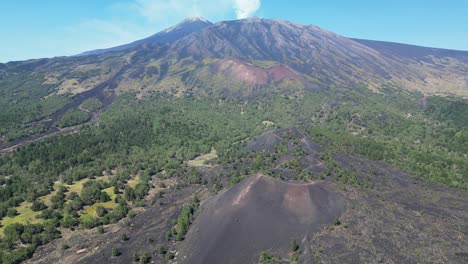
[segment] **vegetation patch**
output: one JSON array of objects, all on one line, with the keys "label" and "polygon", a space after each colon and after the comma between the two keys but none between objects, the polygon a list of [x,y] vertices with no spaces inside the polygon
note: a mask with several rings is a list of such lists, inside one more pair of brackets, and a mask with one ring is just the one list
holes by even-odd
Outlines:
[{"label": "vegetation patch", "polygon": [[67,187],[68,191],[68,193],[72,193],[74,192],[80,194],[83,188],[83,185],[90,180],[87,178],[86,178],[69,185],[60,185]]},{"label": "vegetation patch", "polygon": [[[468,164],[466,160],[466,128],[459,124],[464,115],[449,115],[453,109],[465,114],[467,102],[428,101],[435,109],[424,109],[416,103],[420,95],[409,94],[396,96],[397,90],[383,91],[379,94],[369,93],[367,89],[355,88],[345,91],[331,89],[320,93],[309,93],[299,97],[275,96],[248,101],[231,98],[201,99],[186,95],[176,98],[172,96],[156,95],[138,100],[132,96],[122,95],[105,111],[101,113],[99,126],[89,126],[75,134],[49,138],[19,148],[15,152],[0,159],[0,215],[7,227],[15,223],[40,216],[41,224],[53,223],[53,227],[74,229],[78,226],[87,228],[114,223],[127,216],[132,207],[145,205],[145,198],[151,190],[154,177],[165,179],[183,179],[176,188],[202,183],[216,192],[232,184],[236,188],[241,180],[257,172],[285,179],[307,181],[318,181],[330,177],[342,183],[343,189],[350,187],[360,191],[371,191],[380,187],[371,181],[373,173],[363,174],[358,166],[351,167],[339,159],[340,155],[360,155],[364,158],[388,163],[430,180],[456,187],[467,188]],[[193,219],[193,210],[185,210],[180,222],[171,225],[170,238],[181,239]],[[273,129],[265,121],[274,122],[274,127],[287,133],[272,135],[250,149],[245,147],[246,142]],[[225,172],[207,178],[197,167],[209,167],[215,160]],[[27,210],[24,201],[43,201],[49,207],[38,214]],[[103,171],[114,172],[112,178],[98,177]],[[160,192],[158,198],[162,198],[168,194]],[[324,146],[325,151],[314,145]],[[3,133],[11,133],[9,127]],[[2,124],[7,117],[1,116]],[[22,133],[18,127],[15,132]]]},{"label": "vegetation patch", "polygon": [[187,233],[190,226],[193,223],[194,219],[194,215],[200,204],[200,201],[195,197],[193,201],[190,205],[183,207],[183,208],[177,219],[177,223],[176,224],[166,235],[167,240],[171,240],[173,237],[176,241],[180,241],[184,240],[186,233]]},{"label": "vegetation patch", "polygon": [[91,98],[86,100],[79,106],[83,109],[92,112],[94,112],[98,110],[102,107],[102,102],[97,98]]},{"label": "vegetation patch", "polygon": [[188,166],[193,167],[212,167],[212,165],[208,164],[211,161],[217,158],[218,158],[217,151],[213,148],[212,147],[210,152],[211,153],[209,153],[199,156],[192,160],[188,161]]},{"label": "vegetation patch", "polygon": [[61,128],[73,126],[81,124],[89,120],[89,114],[85,112],[80,110],[72,109],[65,113],[55,124],[56,126]]},{"label": "vegetation patch", "polygon": [[271,121],[267,120],[263,121],[262,120],[262,125],[269,127],[274,125],[275,123]]},{"label": "vegetation patch", "polygon": [[127,184],[131,187],[134,188],[140,183],[140,177],[138,176],[134,177],[133,179],[129,180]]},{"label": "vegetation patch", "polygon": [[4,217],[1,221],[1,223],[0,234],[3,235],[4,228],[9,225],[15,223],[25,224],[28,223],[38,223],[42,221],[42,219],[38,219],[35,217],[40,214],[40,210],[36,212],[31,209],[32,203],[28,202],[24,202],[14,209],[17,211],[17,215],[13,217]]},{"label": "vegetation patch", "polygon": [[96,211],[98,207],[102,207],[106,209],[112,209],[116,207],[117,207],[118,204],[115,201],[115,199],[116,195],[114,191],[114,187],[110,187],[103,190],[103,192],[105,192],[109,195],[110,199],[110,201],[105,202],[95,203],[94,205],[90,206],[83,211],[84,214],[86,214],[94,216],[98,216],[96,212]]},{"label": "vegetation patch", "polygon": [[55,182],[53,187],[53,191],[50,193],[41,197],[38,197],[37,199],[42,202],[49,206],[51,203],[51,198],[56,195],[56,194],[61,186],[64,186],[64,184],[60,182]]}]

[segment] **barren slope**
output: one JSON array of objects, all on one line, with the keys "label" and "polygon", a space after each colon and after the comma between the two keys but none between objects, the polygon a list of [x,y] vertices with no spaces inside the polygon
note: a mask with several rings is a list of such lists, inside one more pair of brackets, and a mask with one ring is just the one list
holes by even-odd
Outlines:
[{"label": "barren slope", "polygon": [[345,208],[345,201],[339,194],[329,191],[324,183],[288,183],[258,174],[247,179],[226,192],[219,195],[206,202],[202,207],[202,211],[188,233],[181,255],[186,263],[251,263],[257,259],[260,251],[267,250],[274,250],[286,254],[291,241],[295,239],[299,241],[307,237],[324,226],[333,222],[333,219],[341,215]]}]

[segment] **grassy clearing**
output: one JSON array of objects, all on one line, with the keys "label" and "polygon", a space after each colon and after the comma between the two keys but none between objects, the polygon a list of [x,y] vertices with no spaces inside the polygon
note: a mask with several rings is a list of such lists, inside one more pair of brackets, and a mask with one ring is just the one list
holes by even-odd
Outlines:
[{"label": "grassy clearing", "polygon": [[[35,212],[30,209],[32,203],[28,202],[24,202],[15,208],[18,212],[18,215],[14,217],[4,217],[1,221],[0,235],[3,234],[4,227],[13,223],[19,223],[23,224],[30,223],[38,223],[42,221],[42,219],[36,219],[36,216],[42,212]],[[59,187],[64,186],[70,190],[67,193],[68,196],[72,191],[80,194],[82,189],[85,182],[89,181],[89,179],[83,179],[70,185],[65,184],[57,181],[54,185],[54,191],[47,195],[40,197],[38,201],[44,202],[47,206],[51,206],[51,199],[58,191]],[[95,214],[96,207],[100,205],[106,208],[114,208],[116,205],[114,201],[113,201],[116,195],[114,194],[113,187],[103,190],[108,193],[111,199],[111,201],[104,203],[99,203],[92,206],[86,209],[85,212],[86,214],[90,213]],[[96,179],[106,181],[110,180],[108,176],[104,176]],[[137,181],[135,185],[138,183]]]},{"label": "grassy clearing", "polygon": [[58,192],[58,188],[61,186],[65,186],[66,185],[60,182],[56,182],[54,185],[54,191],[53,191],[49,194],[46,195],[39,198],[38,197],[39,201],[40,201],[44,203],[48,206],[52,205],[51,204],[51,198]]},{"label": "grassy clearing", "polygon": [[109,187],[109,188],[102,190],[105,192],[110,196],[111,200],[107,202],[99,203],[93,204],[95,205],[90,206],[83,211],[83,214],[91,215],[93,216],[97,216],[96,212],[96,208],[99,206],[103,206],[104,208],[111,209],[116,207],[117,205],[118,204],[114,202],[116,195],[114,192],[114,187]]},{"label": "grassy clearing", "polygon": [[83,179],[77,182],[72,184],[73,185],[63,185],[68,188],[68,193],[77,192],[75,193],[80,194],[84,184],[85,183],[90,180],[86,178],[87,179]]},{"label": "grassy clearing", "polygon": [[[91,179],[86,178],[84,179],[83,179],[70,185],[61,185],[68,188],[68,194],[75,192],[78,194],[80,194],[83,188],[83,185]],[[107,181],[109,180],[109,176],[102,176],[95,179],[92,180],[95,180]]]},{"label": "grassy clearing", "polygon": [[267,127],[272,126],[276,123],[273,122],[268,120],[266,120],[262,122],[263,125]]},{"label": "grassy clearing", "polygon": [[[80,194],[84,184],[85,183],[90,180],[86,178],[74,183],[70,185],[65,184],[60,182],[56,182],[54,185],[54,191],[47,195],[41,197],[38,199],[48,205],[49,207],[51,198],[57,193],[59,187],[63,186],[68,188],[67,197],[70,193],[75,192],[78,194]],[[96,178],[96,180],[100,180],[107,181],[109,180],[109,176],[104,176]]]},{"label": "grassy clearing", "polygon": [[4,217],[1,222],[0,234],[4,235],[3,234],[4,227],[5,227],[13,223],[18,223],[25,224],[29,222],[30,223],[38,223],[42,221],[42,219],[38,219],[35,217],[41,213],[42,212],[35,212],[30,209],[32,203],[28,202],[23,202],[23,203],[19,205],[16,209],[18,211],[18,215],[14,217]]},{"label": "grassy clearing", "polygon": [[128,185],[133,188],[135,188],[135,187],[140,181],[140,180],[139,176],[136,176],[136,177],[128,181]]},{"label": "grassy clearing", "polygon": [[212,148],[210,153],[203,155],[202,155],[198,157],[193,160],[188,161],[188,166],[195,167],[210,167],[212,166],[207,164],[207,163],[212,160],[217,158],[218,157],[217,152],[214,148]]}]

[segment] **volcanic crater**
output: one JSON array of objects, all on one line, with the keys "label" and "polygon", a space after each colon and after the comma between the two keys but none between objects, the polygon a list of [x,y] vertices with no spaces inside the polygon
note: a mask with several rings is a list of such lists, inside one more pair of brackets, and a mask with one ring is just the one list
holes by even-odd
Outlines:
[{"label": "volcanic crater", "polygon": [[217,74],[228,77],[229,79],[249,85],[264,85],[277,83],[283,80],[288,79],[301,80],[300,75],[296,73],[285,65],[277,65],[266,68],[259,67],[251,64],[245,63],[236,59],[226,58],[212,64],[212,71]]},{"label": "volcanic crater", "polygon": [[300,241],[305,238],[309,238],[316,231],[331,223],[346,210],[346,201],[341,195],[330,190],[325,183],[299,183],[282,181],[260,174],[248,178],[225,192],[217,195],[203,204],[201,211],[186,237],[186,240],[180,254],[184,263],[251,263],[258,259],[259,252],[269,250],[287,254],[289,245],[293,239]]}]

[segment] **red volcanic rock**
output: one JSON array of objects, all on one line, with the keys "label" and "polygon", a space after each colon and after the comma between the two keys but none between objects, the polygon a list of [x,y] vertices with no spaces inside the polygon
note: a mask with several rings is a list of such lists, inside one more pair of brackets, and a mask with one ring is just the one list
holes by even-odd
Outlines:
[{"label": "red volcanic rock", "polygon": [[279,66],[274,66],[268,69],[268,72],[269,74],[272,78],[273,82],[278,82],[284,79],[298,79],[300,78],[299,75],[294,72],[284,65],[277,65]]},{"label": "red volcanic rock", "polygon": [[219,61],[212,64],[212,68],[215,74],[223,75],[228,78],[232,80],[237,82],[241,82],[250,85],[266,85],[271,82],[276,83],[284,79],[298,79],[301,77],[299,75],[284,65],[280,65],[267,68],[258,67],[254,65],[246,63],[236,59],[224,59]]},{"label": "red volcanic rock", "polygon": [[232,59],[224,59],[215,63],[214,66],[215,73],[223,75],[235,81],[241,82],[252,85],[266,85],[268,82],[268,73],[265,69],[261,68]]}]

